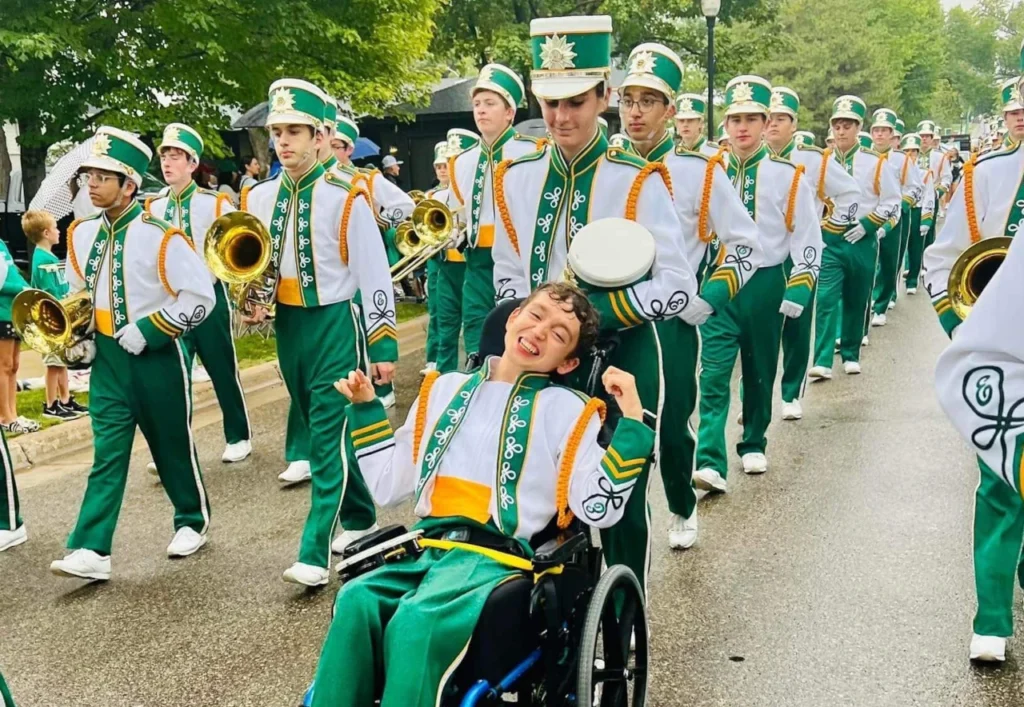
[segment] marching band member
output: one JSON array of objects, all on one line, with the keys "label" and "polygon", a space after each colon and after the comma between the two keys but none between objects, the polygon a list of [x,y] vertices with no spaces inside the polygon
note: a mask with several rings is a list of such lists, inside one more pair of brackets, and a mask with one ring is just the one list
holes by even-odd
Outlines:
[{"label": "marching band member", "polygon": [[[805,182],[813,189],[815,213],[821,216],[826,212],[826,199],[830,208],[829,222],[838,226],[835,215],[848,212],[859,196],[859,188],[855,180],[832,158],[833,148],[822,149],[813,145],[814,137],[810,132],[797,131],[800,102],[798,94],[789,87],[774,86],[765,140],[778,157],[803,166]],[[782,420],[800,420],[803,416],[801,401],[806,385],[807,373],[811,356],[811,339],[816,299],[813,293],[809,304],[798,318],[786,318],[783,325],[782,346],[783,367],[781,384]],[[793,262],[792,257],[786,259],[785,270],[788,277],[792,270]]]},{"label": "marching band member", "polygon": [[[3,482],[0,486],[0,552],[21,544],[27,541],[27,530],[21,519],[19,499],[14,471],[14,465],[11,459],[5,436],[0,428],[0,462],[3,466]],[[8,263],[6,258],[0,257],[0,283],[5,282],[9,269],[15,266]],[[2,686],[2,676],[0,676],[0,686]]]},{"label": "marching band member", "polygon": [[861,373],[860,350],[864,335],[865,319],[870,303],[879,240],[891,228],[890,220],[899,214],[901,199],[898,179],[878,153],[862,147],[858,139],[858,130],[866,115],[866,104],[857,96],[845,95],[834,101],[830,122],[835,139],[834,159],[858,182],[860,193],[856,204],[847,211],[833,213],[834,221],[843,224],[837,228],[833,222],[822,227],[826,249],[822,259],[815,327],[814,365],[808,375],[812,381],[831,379],[837,331],[841,325],[840,352],[846,374],[853,375]]},{"label": "marching band member", "polygon": [[[680,120],[672,99],[682,83],[683,65],[677,55],[663,44],[645,43],[631,50],[628,73],[619,89],[621,121],[630,139],[630,150],[651,162],[660,162],[668,168],[675,209],[682,226],[680,243],[691,267],[702,282],[701,295],[716,311],[722,311],[764,261],[757,228],[725,174],[721,158],[711,158],[694,148],[676,147],[665,127],[673,114],[686,130],[703,124],[703,118]],[[655,322],[662,350],[670,353],[672,365],[664,368],[665,397],[660,420],[666,434],[660,435],[658,462],[671,515],[668,545],[675,549],[687,549],[695,543],[698,531],[695,495],[692,476],[696,438],[689,421],[697,402],[696,374],[700,343],[697,329],[676,316]],[[720,249],[725,249],[721,263],[717,262]],[[682,105],[692,113],[693,106]]]},{"label": "marching band member", "polygon": [[[146,210],[181,230],[192,244],[198,254],[203,257],[207,231],[216,218],[235,210],[227,195],[199,188],[192,176],[198,166],[204,146],[201,136],[190,126],[173,122],[164,129],[162,142],[157,149],[163,176],[169,187],[167,195],[146,203]],[[231,309],[226,285],[210,273],[204,262],[203,271],[213,284],[216,300],[213,310],[206,319],[188,335],[210,377],[223,415],[223,426],[227,445],[221,459],[226,463],[242,461],[251,454],[251,426],[240,379],[231,321]]]},{"label": "marching band member", "polygon": [[84,290],[92,297],[96,352],[90,380],[90,407],[94,440],[94,459],[76,528],[68,540],[69,555],[49,565],[54,574],[106,581],[111,575],[111,544],[125,488],[136,427],[140,427],[153,454],[163,487],[175,508],[174,525],[176,532],[166,552],[171,557],[189,556],[206,544],[210,513],[191,428],[190,357],[181,338],[204,322],[217,301],[205,264],[184,232],[145,212],[134,198],[153,154],[135,135],[103,126],[96,133],[92,154],[82,165],[92,201],[103,212],[72,224],[68,234],[68,267],[66,273],[71,295]]},{"label": "marching band member", "polygon": [[917,133],[921,140],[922,147],[917,164],[923,173],[929,172],[932,189],[935,194],[935,205],[932,215],[923,213],[919,231],[919,240],[912,236],[909,248],[909,272],[906,282],[906,291],[908,295],[916,295],[921,269],[921,255],[925,249],[931,245],[935,238],[935,228],[939,213],[940,204],[951,187],[952,181],[952,169],[948,156],[941,148],[940,141],[937,135],[937,127],[932,120],[923,120],[918,125]]},{"label": "marching band member", "polygon": [[449,162],[450,188],[448,205],[454,210],[462,209],[461,215],[467,228],[466,267],[462,302],[465,346],[470,368],[474,365],[484,322],[495,301],[494,263],[492,256],[496,214],[493,190],[494,170],[499,162],[535,152],[538,147],[538,140],[517,133],[512,126],[517,108],[525,97],[525,90],[520,77],[513,70],[498,64],[489,64],[482,68],[472,92],[474,121],[481,137],[479,144],[451,158]]},{"label": "marching band member", "polygon": [[[495,196],[498,214],[494,251],[494,279],[499,299],[522,298],[544,283],[560,279],[566,271],[569,242],[587,224],[613,216],[635,221],[652,233],[656,250],[650,278],[625,288],[593,292],[590,297],[600,313],[602,333],[619,337],[609,363],[633,373],[644,408],[658,416],[662,412],[664,377],[661,349],[653,322],[680,315],[692,326],[704,322],[714,307],[699,296],[697,280],[682,251],[681,226],[673,206],[665,166],[608,146],[596,119],[608,108],[612,22],[609,16],[575,16],[538,19],[531,21],[533,56],[532,86],[554,145],[501,164],[495,175]],[[650,553],[650,529],[646,498],[650,465],[646,461],[638,471],[637,489],[627,504],[622,522],[601,534],[609,564],[627,564],[645,587]],[[578,375],[586,377],[592,365],[584,365]]]},{"label": "marching band member", "polygon": [[873,305],[870,323],[872,327],[884,326],[887,322],[886,313],[894,301],[902,269],[900,258],[903,243],[908,240],[911,220],[910,209],[919,201],[924,190],[924,185],[916,161],[891,145],[896,133],[898,117],[894,111],[884,108],[874,111],[871,129],[873,148],[887,163],[897,179],[901,190],[900,214],[895,227],[880,240],[875,282],[872,295]]},{"label": "marching band member", "polygon": [[[443,339],[439,337],[437,303],[437,280],[440,260],[444,254],[439,254],[427,261],[427,297],[428,319],[426,343],[426,366],[420,373],[424,374],[437,369],[437,362]],[[435,144],[433,166],[438,185],[425,193],[426,198],[433,199],[446,203],[449,188],[448,173],[447,141],[442,141]]]},{"label": "marching band member", "polygon": [[654,434],[643,422],[644,412],[632,375],[610,368],[602,376],[603,385],[624,414],[605,451],[597,442],[605,404],[551,382],[551,374],[569,375],[578,366],[597,337],[599,315],[583,293],[566,283],[548,283],[539,288],[513,312],[505,326],[503,355],[489,357],[476,373],[428,374],[403,426],[394,433],[364,374],[358,370],[337,383],[338,390],[351,400],[348,412],[358,461],[378,503],[389,506],[414,497],[419,529],[430,539],[460,539],[460,545],[449,549],[437,547],[383,566],[345,583],[337,597],[335,614],[319,660],[312,703],[313,707],[372,707],[378,697],[381,707],[434,707],[459,663],[489,595],[500,583],[523,573],[508,563],[524,562],[529,541],[553,521],[566,528],[575,513],[588,525],[607,529],[621,519],[631,494],[642,488],[637,465],[653,452]]},{"label": "marching band member", "polygon": [[[771,421],[772,398],[784,318],[797,319],[810,304],[821,258],[821,233],[813,193],[803,174],[803,169],[786,160],[774,156],[762,138],[768,119],[772,94],[771,85],[762,77],[747,75],[734,78],[726,86],[726,128],[731,138],[727,173],[758,230],[764,261],[732,302],[702,327],[700,424],[694,480],[698,489],[726,492],[728,465],[725,429],[730,403],[730,385],[737,355],[741,358],[743,384],[742,406],[743,436],[737,447],[745,474],[763,474],[768,469],[766,432]],[[787,277],[785,265],[788,257],[795,263]]]},{"label": "marching band member", "polygon": [[674,117],[676,132],[680,139],[679,143],[682,148],[688,151],[697,152],[712,157],[718,154],[721,149],[718,144],[707,140],[707,130],[705,125],[706,115],[706,97],[699,94],[688,94],[680,94],[675,101],[675,113]]},{"label": "marching band member", "polygon": [[[296,563],[285,572],[283,580],[314,587],[328,582],[332,532],[340,510],[347,534],[353,539],[376,529],[375,509],[357,470],[350,468],[349,452],[337,442],[346,435],[344,402],[332,390],[333,381],[366,363],[368,348],[371,372],[376,383],[390,383],[398,353],[392,285],[383,246],[364,190],[325,170],[317,157],[324,137],[325,96],[316,86],[296,79],[281,79],[270,86],[270,111],[267,119],[284,169],[278,177],[260,183],[245,194],[246,209],[267,225],[273,243],[271,262],[276,269],[276,338],[282,377],[309,431],[312,501]],[[354,299],[357,289],[367,294],[362,311],[366,329],[359,325]],[[255,307],[251,321],[259,321],[266,316],[266,307]]]}]

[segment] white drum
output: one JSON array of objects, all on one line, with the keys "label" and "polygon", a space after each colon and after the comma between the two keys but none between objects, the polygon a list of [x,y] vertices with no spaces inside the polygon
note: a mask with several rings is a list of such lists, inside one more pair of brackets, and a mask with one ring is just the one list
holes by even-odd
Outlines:
[{"label": "white drum", "polygon": [[614,217],[597,220],[590,223],[577,232],[570,245],[568,256],[568,268],[580,283],[601,289],[615,289],[625,287],[641,280],[649,273],[654,262],[656,249],[654,237],[647,229],[635,221]]}]

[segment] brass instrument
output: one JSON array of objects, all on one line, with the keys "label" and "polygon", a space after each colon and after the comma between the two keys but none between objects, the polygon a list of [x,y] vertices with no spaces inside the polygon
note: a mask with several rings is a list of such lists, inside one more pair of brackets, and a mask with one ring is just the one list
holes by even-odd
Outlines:
[{"label": "brass instrument", "polygon": [[417,205],[421,202],[427,198],[426,193],[421,190],[410,190],[407,194],[413,201]]},{"label": "brass instrument", "polygon": [[453,214],[444,203],[433,199],[424,199],[417,205],[408,221],[404,222],[397,227],[395,235],[395,246],[404,257],[391,268],[392,282],[399,282],[421,267],[431,258],[443,250],[454,247],[457,231]]},{"label": "brass instrument", "polygon": [[982,239],[965,250],[954,263],[950,271],[947,287],[949,299],[953,310],[961,320],[966,318],[980,295],[1005,259],[1012,240],[1010,236]]},{"label": "brass instrument", "polygon": [[21,292],[14,298],[12,306],[12,325],[28,346],[43,355],[55,355],[69,363],[75,362],[67,351],[89,336],[93,317],[93,307],[90,294],[84,290],[61,300],[42,290],[30,289]]},{"label": "brass instrument", "polygon": [[254,307],[270,308],[273,304],[277,281],[277,272],[271,261],[272,253],[272,241],[269,232],[259,219],[246,212],[236,211],[221,216],[212,223],[206,234],[204,252],[206,263],[215,276],[228,284],[231,298],[238,310],[244,314],[252,314]]}]

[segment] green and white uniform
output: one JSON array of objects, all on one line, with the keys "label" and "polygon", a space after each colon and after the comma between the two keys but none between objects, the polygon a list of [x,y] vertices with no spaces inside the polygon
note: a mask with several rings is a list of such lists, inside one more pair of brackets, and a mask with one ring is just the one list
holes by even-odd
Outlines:
[{"label": "green and white uniform", "polygon": [[[384,250],[365,189],[358,188],[315,163],[297,181],[285,172],[252,188],[247,195],[246,208],[269,228],[272,244],[271,261],[278,271],[276,327],[279,363],[286,386],[309,433],[312,500],[300,547],[299,562],[321,568],[328,568],[333,530],[339,511],[348,530],[368,529],[375,521],[375,508],[344,446],[339,450],[339,440],[345,439],[345,401],[333,388],[334,382],[358,367],[365,369],[368,360],[390,362],[397,360],[397,335],[392,284]],[[272,109],[267,124],[311,122],[319,129],[316,86],[287,78],[271,86]],[[353,301],[358,290],[364,294],[364,307],[358,308]],[[289,107],[309,105],[302,113],[289,112]]]},{"label": "green and white uniform", "polygon": [[[730,404],[730,385],[736,357],[740,356],[743,379],[743,436],[737,447],[738,454],[766,453],[766,432],[771,421],[772,392],[775,380],[784,315],[779,312],[784,299],[807,310],[811,301],[822,256],[821,232],[813,194],[801,170],[788,161],[774,156],[764,143],[754,153],[742,160],[733,152],[728,154],[727,173],[756,226],[765,260],[733,300],[702,326],[700,422],[696,463],[697,469],[711,469],[726,479],[728,470],[725,430]],[[729,82],[726,93],[727,115],[759,112],[767,115],[772,89],[762,77],[740,76]],[[787,258],[794,264],[787,276]]]},{"label": "green and white uniform", "polygon": [[[234,343],[231,321],[232,314],[226,285],[218,280],[207,268],[204,260],[204,270],[213,285],[217,302],[206,320],[188,335],[209,375],[222,412],[225,438],[228,444],[249,440],[252,434]],[[235,210],[226,194],[199,188],[195,181],[177,194],[170,192],[146,204],[147,211],[163,219],[181,230],[192,243],[197,253],[203,258],[207,232],[214,220]],[[197,161],[201,154],[203,143],[196,132],[183,124],[171,124],[165,130],[159,150],[168,147],[185,148]]]},{"label": "green and white uniform", "polygon": [[[703,122],[706,118],[706,97],[699,94],[680,94],[675,100],[676,111],[674,120],[687,119],[699,119]],[[721,146],[714,142],[708,141],[702,130],[702,134],[693,146],[687,147],[680,142],[679,147],[686,152],[696,152],[712,158],[723,150]]]},{"label": "green and white uniform", "polygon": [[[565,527],[573,514],[594,527],[607,528],[619,521],[628,506],[631,492],[644,482],[641,473],[653,449],[654,433],[634,420],[621,420],[606,451],[598,445],[602,405],[572,390],[551,384],[547,375],[524,373],[513,384],[492,380],[492,357],[474,374],[452,373],[427,379],[401,428],[394,433],[383,408],[377,401],[349,406],[348,417],[357,460],[376,501],[384,507],[412,499],[426,536],[439,537],[456,527],[469,528],[503,542],[523,558],[531,557],[530,540],[556,518]],[[381,707],[435,707],[446,683],[460,663],[487,597],[497,585],[523,572],[470,549],[429,548],[422,554],[392,563],[346,583],[338,594],[334,619],[320,657],[313,700],[314,707],[364,707],[379,698]]]},{"label": "green and white uniform", "polygon": [[[21,527],[20,505],[14,471],[14,466],[9,453],[5,436],[0,429],[1,456],[0,461],[3,466],[3,479],[0,488],[0,530],[12,531]],[[8,251],[6,244],[0,240],[0,282],[6,286],[12,271],[17,274],[17,278],[24,282]],[[22,285],[19,292],[27,285]]]},{"label": "green and white uniform", "polygon": [[[141,428],[156,463],[161,482],[175,508],[174,529],[187,526],[204,535],[209,525],[210,511],[191,428],[192,414],[190,358],[181,337],[198,327],[212,311],[216,299],[208,273],[189,239],[167,222],[145,213],[135,201],[112,222],[105,212],[74,223],[69,230],[67,278],[71,295],[86,289],[93,299],[96,351],[90,382],[90,410],[94,440],[94,458],[78,521],[68,543],[69,550],[86,549],[108,556],[124,492],[136,427]],[[124,172],[127,164],[139,181],[149,161],[149,149],[131,135],[110,127],[98,130],[93,155],[83,166]],[[134,337],[140,331],[146,346],[138,355],[130,354],[114,336]]]},{"label": "green and white uniform", "polygon": [[[919,283],[923,251],[932,244],[935,238],[937,220],[941,201],[951,188],[952,180],[952,169],[948,154],[940,148],[930,148],[919,153],[918,165],[923,175],[922,182],[931,185],[931,191],[934,196],[934,204],[931,214],[922,209],[920,228],[917,234],[912,233],[908,247],[908,264],[909,272],[906,282],[907,289],[917,288]],[[925,120],[918,124],[917,134],[936,136],[937,128],[933,121]]]},{"label": "green and white uniform", "polygon": [[[826,250],[822,259],[815,323],[814,365],[831,369],[834,358],[836,333],[841,321],[840,352],[843,362],[858,362],[865,321],[870,304],[878,251],[878,241],[894,227],[893,219],[899,216],[901,199],[900,188],[896,174],[879,154],[856,143],[846,154],[836,148],[832,157],[858,182],[860,194],[856,203],[846,213],[835,209],[831,223],[824,225],[822,231]],[[843,96],[834,101],[832,119],[845,118],[863,122],[867,110],[862,100],[854,96]],[[860,225],[866,233],[855,243],[848,242],[843,236]]]}]

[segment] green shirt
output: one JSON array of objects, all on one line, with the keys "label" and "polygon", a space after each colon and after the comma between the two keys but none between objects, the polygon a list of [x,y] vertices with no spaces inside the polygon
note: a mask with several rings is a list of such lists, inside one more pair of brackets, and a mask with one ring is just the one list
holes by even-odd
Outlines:
[{"label": "green shirt", "polygon": [[8,266],[6,278],[0,287],[0,321],[11,321],[11,307],[14,297],[29,286],[18,268],[15,264],[6,244],[0,240],[0,258],[4,259]]},{"label": "green shirt", "polygon": [[40,247],[36,247],[32,258],[31,287],[42,290],[61,300],[66,296],[69,288],[66,279],[63,265],[60,259],[51,252]]}]

